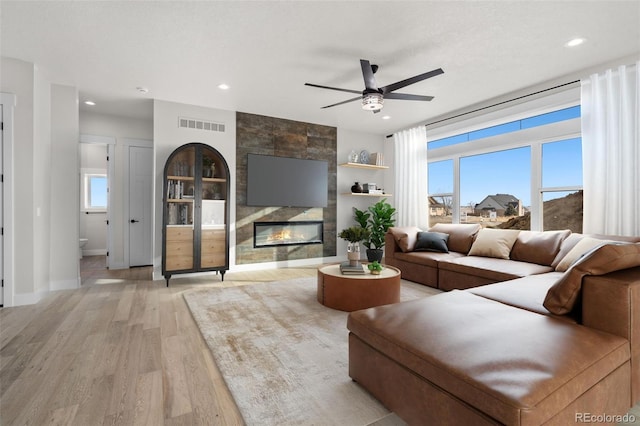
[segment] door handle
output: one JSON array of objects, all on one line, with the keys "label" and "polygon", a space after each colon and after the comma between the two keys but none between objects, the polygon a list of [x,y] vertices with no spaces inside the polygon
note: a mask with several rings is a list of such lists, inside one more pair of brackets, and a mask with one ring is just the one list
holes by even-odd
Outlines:
[{"label": "door handle", "polygon": [[140,221],[138,220],[132,219],[131,218],[130,223],[136,223]]}]

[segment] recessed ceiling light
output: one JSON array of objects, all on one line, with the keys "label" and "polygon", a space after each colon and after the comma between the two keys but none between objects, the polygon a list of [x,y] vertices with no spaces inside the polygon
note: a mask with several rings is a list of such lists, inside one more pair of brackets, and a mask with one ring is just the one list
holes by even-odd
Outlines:
[{"label": "recessed ceiling light", "polygon": [[145,87],[139,86],[135,88],[137,89],[136,90],[141,93],[148,93],[149,91],[149,89]]},{"label": "recessed ceiling light", "polygon": [[86,105],[92,106],[95,106],[96,104],[95,102],[88,100],[84,102]]},{"label": "recessed ceiling light", "polygon": [[389,115],[387,115],[380,117],[384,120],[387,120],[391,118]]},{"label": "recessed ceiling light", "polygon": [[217,87],[222,90],[227,90],[231,87],[230,86],[224,83],[220,84]]},{"label": "recessed ceiling light", "polygon": [[586,39],[582,38],[575,38],[573,39],[572,39],[565,44],[566,47],[575,47],[580,45],[584,43]]}]

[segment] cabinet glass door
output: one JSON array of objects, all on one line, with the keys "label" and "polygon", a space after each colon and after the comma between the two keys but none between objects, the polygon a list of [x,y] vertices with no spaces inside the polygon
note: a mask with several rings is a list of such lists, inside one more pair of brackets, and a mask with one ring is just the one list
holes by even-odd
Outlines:
[{"label": "cabinet glass door", "polygon": [[201,267],[206,268],[225,266],[226,262],[226,232],[227,220],[226,216],[227,182],[226,170],[220,157],[214,151],[203,148],[202,157],[202,195],[200,224],[201,228],[201,242],[200,255]]},{"label": "cabinet glass door", "polygon": [[166,230],[166,270],[171,271],[190,269],[194,268],[194,255],[193,251],[194,241],[194,202],[196,194],[195,182],[196,156],[195,147],[189,147],[176,154],[167,165],[166,194],[167,209]]}]

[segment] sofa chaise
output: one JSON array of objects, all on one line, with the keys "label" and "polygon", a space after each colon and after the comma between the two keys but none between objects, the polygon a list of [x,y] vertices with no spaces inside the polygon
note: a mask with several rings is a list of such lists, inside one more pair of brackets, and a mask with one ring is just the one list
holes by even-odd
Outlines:
[{"label": "sofa chaise", "polygon": [[375,397],[410,424],[449,425],[562,425],[598,421],[606,425],[621,422],[629,409],[640,400],[640,239],[572,234],[568,231],[546,232],[481,230],[473,225],[437,225],[425,233],[413,228],[392,228],[387,235],[385,262],[399,268],[405,278],[443,289],[443,293],[422,299],[353,312],[348,316],[349,342],[349,375]]}]

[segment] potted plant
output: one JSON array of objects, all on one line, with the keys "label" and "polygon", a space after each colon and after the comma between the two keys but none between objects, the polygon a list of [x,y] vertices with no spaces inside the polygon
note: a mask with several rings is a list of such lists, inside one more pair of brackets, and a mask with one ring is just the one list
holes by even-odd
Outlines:
[{"label": "potted plant", "polygon": [[357,265],[360,259],[360,242],[368,240],[370,236],[370,231],[367,229],[360,226],[352,226],[341,231],[338,235],[338,237],[348,241],[347,252],[347,256],[351,265]]},{"label": "potted plant", "polygon": [[380,262],[382,259],[386,231],[396,223],[394,217],[396,209],[386,202],[385,198],[373,205],[368,207],[367,212],[354,208],[356,222],[360,223],[360,226],[369,230],[370,234],[369,238],[364,241],[364,244],[367,248],[367,259],[371,262],[376,261]]},{"label": "potted plant", "polygon": [[375,275],[379,275],[383,269],[383,267],[377,260],[368,264],[368,268],[371,272],[371,274]]}]

